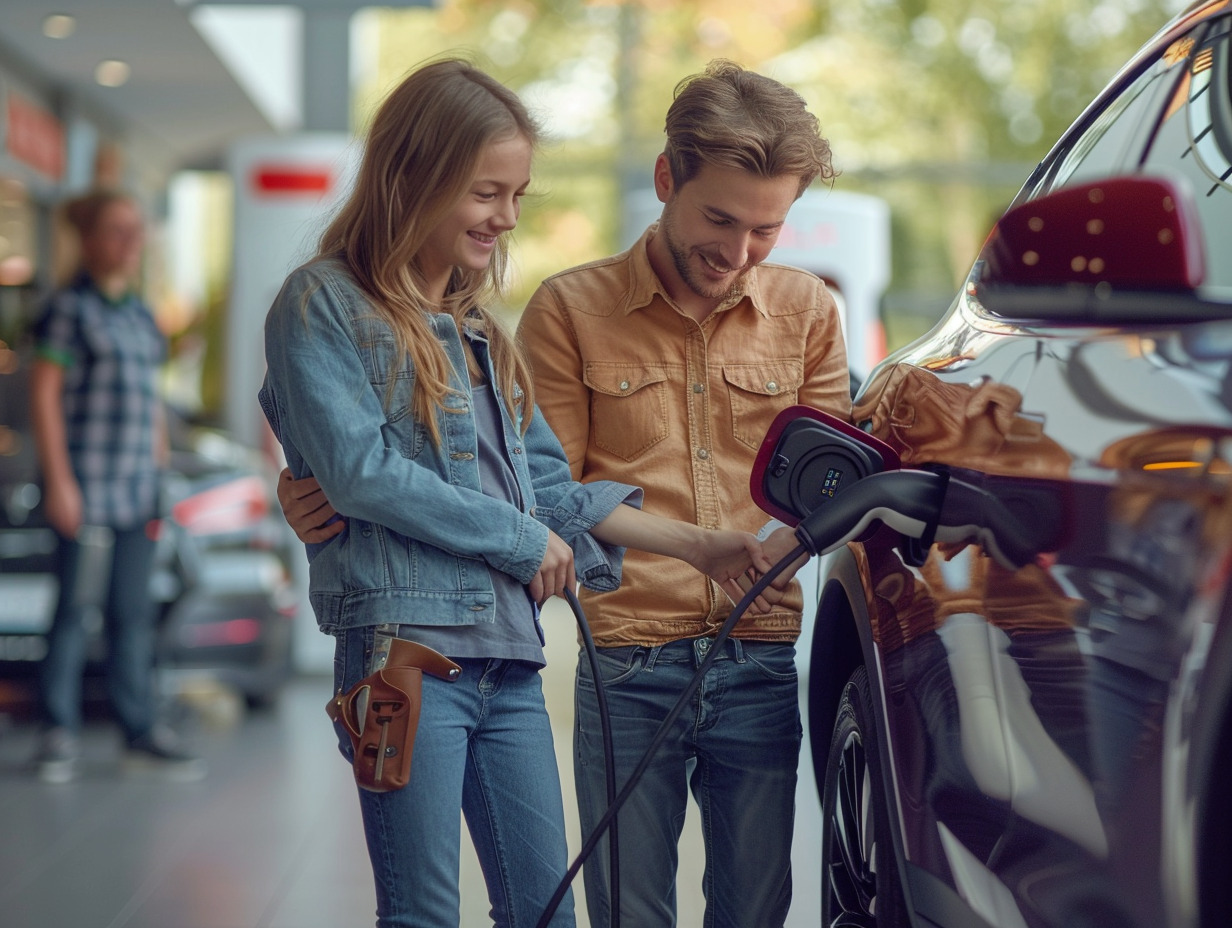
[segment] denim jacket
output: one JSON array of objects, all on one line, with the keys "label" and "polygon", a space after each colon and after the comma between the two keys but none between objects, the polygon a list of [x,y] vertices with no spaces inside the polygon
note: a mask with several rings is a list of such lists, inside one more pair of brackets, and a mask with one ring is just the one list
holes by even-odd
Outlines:
[{"label": "denim jacket", "polygon": [[[519,508],[489,497],[480,490],[476,429],[462,338],[449,314],[433,314],[430,321],[453,366],[453,392],[446,397],[447,411],[437,411],[442,440],[438,448],[410,408],[416,373],[409,359],[396,360],[395,338],[339,261],[317,260],[290,274],[265,321],[266,378],[259,394],[260,404],[296,478],[314,474],[334,508],[347,517],[347,530],[326,543],[308,546],[311,602],[323,632],[379,623],[463,625],[496,620],[489,567],[528,583],[545,556],[549,528],[573,547],[578,579],[589,588],[601,592],[618,587],[624,549],[600,543],[587,532],[623,502],[641,507],[641,489],[609,481],[574,483],[559,442],[537,409],[524,436],[501,402],[505,444],[521,498]],[[495,385],[486,339],[469,335],[476,358]]]}]

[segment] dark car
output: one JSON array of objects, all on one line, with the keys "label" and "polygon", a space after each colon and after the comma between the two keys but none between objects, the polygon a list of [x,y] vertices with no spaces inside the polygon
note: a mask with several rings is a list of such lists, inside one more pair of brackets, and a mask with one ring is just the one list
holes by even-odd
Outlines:
[{"label": "dark car", "polygon": [[[952,308],[932,331],[876,367],[856,398],[854,446],[869,434],[871,474],[833,495],[864,452],[823,467],[780,499],[779,513],[798,518],[824,505],[851,530],[825,565],[810,659],[809,719],[823,808],[820,872],[824,925],[974,928],[1148,928],[1232,925],[1232,675],[1232,215],[1232,7],[1213,1],[1181,13],[1132,59],[1038,166],[989,238]],[[767,470],[791,481],[791,461],[815,454],[811,447],[771,458]],[[838,506],[844,495],[859,502],[863,522]]]},{"label": "dark car", "polygon": [[[216,429],[190,425],[168,410],[172,451],[170,465],[163,478],[163,512],[147,529],[157,535],[156,562],[150,589],[157,608],[157,667],[167,697],[199,675],[234,688],[253,708],[273,704],[292,671],[292,636],[297,600],[288,566],[294,539],[273,503],[273,477],[258,455]],[[54,572],[55,535],[43,517],[39,474],[28,419],[26,368],[21,351],[0,347],[10,362],[0,366],[0,699],[16,711],[27,711],[34,698],[38,666],[44,655],[57,588]],[[104,696],[101,673],[106,655],[100,607],[105,590],[87,588],[86,621],[91,624],[85,692],[88,700]],[[111,555],[106,529],[97,529],[85,541],[94,554],[96,574]]]}]

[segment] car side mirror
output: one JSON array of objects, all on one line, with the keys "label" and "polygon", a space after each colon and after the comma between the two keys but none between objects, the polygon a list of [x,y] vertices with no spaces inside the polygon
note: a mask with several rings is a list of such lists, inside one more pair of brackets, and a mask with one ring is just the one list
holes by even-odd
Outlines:
[{"label": "car side mirror", "polygon": [[1204,312],[1195,292],[1205,279],[1201,231],[1191,193],[1184,182],[1170,178],[1134,175],[1063,188],[1012,208],[997,222],[982,251],[967,291],[987,310],[998,315],[1027,319],[1090,320],[1135,319]]}]

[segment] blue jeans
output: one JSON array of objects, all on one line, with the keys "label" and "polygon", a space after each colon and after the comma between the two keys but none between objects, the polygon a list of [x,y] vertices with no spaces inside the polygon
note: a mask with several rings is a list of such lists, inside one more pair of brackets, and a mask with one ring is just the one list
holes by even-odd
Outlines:
[{"label": "blue jeans", "polygon": [[[704,928],[769,928],[783,925],[791,900],[790,862],[797,764],[802,735],[793,645],[729,640],[617,817],[619,843],[621,924],[646,928],[675,925],[678,842],[686,815],[687,789],[699,805],[706,859],[703,886],[706,902]],[[712,639],[691,639],[656,647],[600,648],[599,657],[611,718],[618,794],[642,757],[647,745],[708,652]],[[575,772],[583,839],[589,836],[607,808],[602,741],[591,668],[584,651],[579,658],[576,693]],[[608,846],[606,836],[598,842],[583,871],[589,916],[595,928],[610,923]]]},{"label": "blue jeans", "polygon": [[[555,891],[568,865],[562,797],[551,731],[537,667],[523,661],[462,659],[462,674],[455,683],[425,675],[410,780],[404,789],[383,793],[358,790],[364,828],[375,879],[379,928],[442,928],[459,923],[459,863],[462,810],[487,884],[494,925],[534,928]],[[364,626],[341,633],[336,644],[335,684],[346,690],[365,674],[374,630]],[[575,925],[571,890],[563,899],[550,925],[567,928]],[[349,763],[352,758],[351,741],[339,730],[339,746]]]},{"label": "blue jeans", "polygon": [[[87,658],[88,637],[84,619],[87,607],[102,605],[107,649],[106,676],[112,708],[129,742],[147,733],[155,720],[153,679],[155,620],[149,587],[156,545],[143,527],[115,531],[109,578],[90,575],[95,566],[86,547],[73,540],[60,537],[57,564],[59,583],[58,601],[48,639],[48,652],[40,669],[44,710],[49,724],[75,731],[81,728],[82,678]],[[86,587],[96,587],[106,591],[102,603],[87,603]]]}]

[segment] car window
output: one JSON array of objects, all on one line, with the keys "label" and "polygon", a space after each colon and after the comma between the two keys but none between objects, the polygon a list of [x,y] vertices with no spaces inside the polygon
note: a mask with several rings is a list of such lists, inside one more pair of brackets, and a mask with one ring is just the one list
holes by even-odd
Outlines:
[{"label": "car window", "polygon": [[1232,287],[1232,263],[1217,257],[1215,250],[1224,248],[1232,236],[1232,94],[1230,90],[1229,34],[1232,18],[1224,18],[1214,22],[1191,50],[1187,60],[1186,80],[1177,88],[1175,99],[1168,106],[1152,137],[1143,162],[1143,171],[1179,175],[1188,179],[1197,203],[1206,251],[1207,285],[1220,288]]},{"label": "car window", "polygon": [[1156,121],[1155,115],[1164,99],[1171,93],[1182,70],[1174,68],[1175,62],[1164,57],[1149,67],[1106,107],[1086,130],[1082,132],[1055,162],[1042,183],[1030,192],[1033,198],[1063,185],[1096,179],[1123,172],[1127,163],[1133,164],[1140,156],[1148,128]]}]

